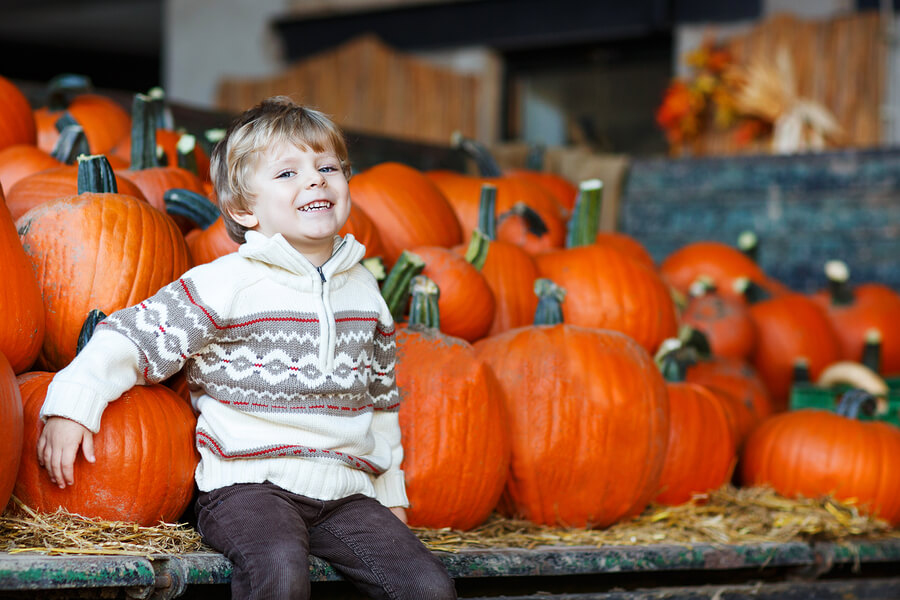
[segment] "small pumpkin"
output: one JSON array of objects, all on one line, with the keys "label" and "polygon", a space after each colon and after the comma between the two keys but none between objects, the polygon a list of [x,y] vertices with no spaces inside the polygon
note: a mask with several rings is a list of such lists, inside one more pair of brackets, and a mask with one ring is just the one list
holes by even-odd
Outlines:
[{"label": "small pumpkin", "polygon": [[709,342],[713,355],[739,359],[749,359],[756,343],[756,330],[745,302],[732,297],[719,294],[714,282],[711,278],[701,277],[691,286],[690,297],[681,315],[681,321],[704,334]]},{"label": "small pumpkin", "polygon": [[837,412],[812,409],[802,409],[778,414],[763,422],[748,438],[741,457],[741,473],[745,485],[768,485],[784,496],[813,498],[830,495],[839,500],[853,500],[860,508],[897,526],[900,522],[900,428],[881,421],[861,421],[856,418],[863,404],[875,401],[863,391],[854,390],[843,397]]},{"label": "small pumpkin", "polygon": [[29,175],[45,170],[68,164],[74,164],[78,155],[88,153],[87,141],[80,126],[76,125],[69,125],[62,132],[51,152],[46,152],[35,146],[24,144],[10,146],[0,151],[0,183],[5,189],[9,189],[21,179]]},{"label": "small pumpkin", "polygon": [[74,484],[62,489],[50,482],[47,472],[38,463],[35,448],[43,426],[39,413],[54,373],[30,372],[18,377],[24,412],[24,450],[13,493],[25,504],[39,512],[53,512],[59,507],[90,518],[134,522],[146,526],[156,525],[159,521],[174,522],[181,516],[191,500],[194,488],[194,472],[199,458],[194,445],[195,418],[189,405],[162,384],[136,386],[108,405],[104,411],[102,428],[93,437],[96,463],[88,463],[79,452],[74,463]]}]

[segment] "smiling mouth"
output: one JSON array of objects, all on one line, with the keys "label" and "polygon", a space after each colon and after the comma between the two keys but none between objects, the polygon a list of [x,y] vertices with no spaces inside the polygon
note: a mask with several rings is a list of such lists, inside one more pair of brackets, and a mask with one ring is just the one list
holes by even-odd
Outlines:
[{"label": "smiling mouth", "polygon": [[322,210],[326,210],[332,207],[333,203],[325,200],[321,200],[312,202],[301,207],[299,210],[304,212],[308,212]]}]

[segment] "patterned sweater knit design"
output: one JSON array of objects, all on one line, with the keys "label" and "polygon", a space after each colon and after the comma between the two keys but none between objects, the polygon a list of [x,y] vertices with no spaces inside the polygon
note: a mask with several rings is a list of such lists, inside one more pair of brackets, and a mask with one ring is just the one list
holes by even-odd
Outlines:
[{"label": "patterned sweater knit design", "polygon": [[237,253],[191,270],[144,301],[110,315],[97,328],[95,335],[74,361],[53,379],[41,416],[66,416],[97,432],[103,408],[133,385],[160,382],[184,368],[198,417],[196,443],[202,459],[195,474],[199,488],[205,491],[237,483],[271,481],[293,492],[325,500],[360,493],[375,497],[388,506],[406,506],[398,416],[400,398],[394,379],[395,327],[373,276],[359,264],[365,249],[350,235],[335,238],[333,256],[318,269],[278,235],[269,238],[251,231]]}]

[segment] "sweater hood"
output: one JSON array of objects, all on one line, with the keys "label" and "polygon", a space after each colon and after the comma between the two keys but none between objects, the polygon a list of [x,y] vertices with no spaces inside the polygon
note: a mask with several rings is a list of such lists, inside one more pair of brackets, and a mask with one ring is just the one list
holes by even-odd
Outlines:
[{"label": "sweater hood", "polygon": [[[255,260],[284,269],[298,275],[319,277],[318,270],[305,256],[298,251],[279,233],[269,237],[254,231],[247,231],[245,235],[245,243],[239,247],[238,252],[241,257]],[[349,270],[363,259],[366,248],[349,233],[343,237],[334,235],[332,255],[321,267],[322,274],[329,280],[335,275]]]}]

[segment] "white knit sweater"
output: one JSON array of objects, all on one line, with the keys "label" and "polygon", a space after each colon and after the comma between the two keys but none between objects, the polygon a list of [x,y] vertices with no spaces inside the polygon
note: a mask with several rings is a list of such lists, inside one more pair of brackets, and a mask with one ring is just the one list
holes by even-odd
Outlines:
[{"label": "white knit sweater", "polygon": [[42,410],[42,417],[64,416],[98,432],[104,407],[134,385],[163,381],[184,366],[198,416],[196,442],[201,458],[195,477],[200,490],[207,491],[237,483],[270,481],[292,492],[326,501],[358,493],[374,497],[387,506],[407,506],[403,474],[399,467],[403,457],[398,419],[400,397],[394,380],[395,326],[373,276],[359,263],[366,249],[351,236],[335,237],[333,256],[317,269],[279,234],[269,238],[251,230],[237,252],[192,269],[147,300],[109,315],[97,328],[93,338],[71,364],[54,376]]}]

